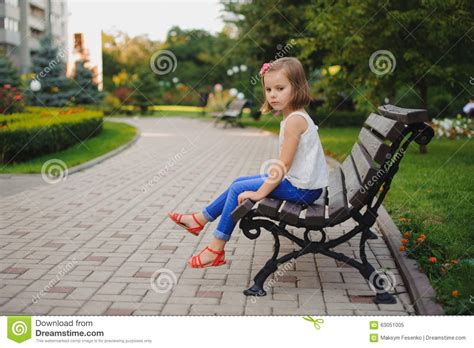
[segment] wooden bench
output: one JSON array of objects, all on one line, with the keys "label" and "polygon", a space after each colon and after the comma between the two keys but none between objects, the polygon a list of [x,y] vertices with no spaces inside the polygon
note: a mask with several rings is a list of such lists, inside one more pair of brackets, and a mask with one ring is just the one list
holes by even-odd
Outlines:
[{"label": "wooden bench", "polygon": [[244,129],[244,125],[240,122],[244,108],[247,103],[247,99],[234,99],[229,105],[227,109],[223,112],[215,115],[214,127],[221,121],[224,121],[224,128],[226,128],[228,124],[235,126],[239,126]]},{"label": "wooden bench", "polygon": [[[319,199],[308,206],[270,198],[266,198],[256,203],[247,199],[232,212],[233,221],[240,221],[239,226],[247,238],[254,239],[260,237],[262,227],[274,236],[274,251],[272,256],[254,278],[254,284],[243,293],[248,296],[265,296],[264,282],[281,264],[309,253],[325,255],[357,269],[370,284],[375,293],[374,303],[395,304],[396,298],[388,292],[385,280],[366,259],[365,246],[367,240],[379,238],[370,230],[377,218],[377,211],[389,190],[391,182],[408,147],[412,141],[422,145],[428,144],[434,135],[433,129],[426,123],[429,119],[426,110],[416,109],[406,109],[390,105],[386,105],[378,108],[381,115],[373,113],[368,117],[350,154],[339,167],[330,173],[329,185]],[[331,249],[354,238],[360,234],[359,257],[355,259]],[[352,218],[356,225],[352,230],[336,238],[332,238],[324,229],[341,223]],[[284,237],[295,243],[298,249],[280,257],[280,237]],[[285,226],[292,226],[305,229],[301,236],[289,232]],[[313,234],[320,235],[315,241]]]}]

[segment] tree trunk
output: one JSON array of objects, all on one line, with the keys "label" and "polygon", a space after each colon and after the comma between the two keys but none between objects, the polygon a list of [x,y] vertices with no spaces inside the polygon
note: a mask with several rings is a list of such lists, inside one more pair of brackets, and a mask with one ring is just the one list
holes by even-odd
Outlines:
[{"label": "tree trunk", "polygon": [[[428,88],[426,84],[426,80],[422,77],[421,79],[417,81],[416,86],[420,95],[421,99],[422,107],[423,109],[427,109],[427,105],[428,101],[427,100]],[[425,145],[419,145],[419,150],[420,154],[424,154],[427,153],[427,146]]]}]

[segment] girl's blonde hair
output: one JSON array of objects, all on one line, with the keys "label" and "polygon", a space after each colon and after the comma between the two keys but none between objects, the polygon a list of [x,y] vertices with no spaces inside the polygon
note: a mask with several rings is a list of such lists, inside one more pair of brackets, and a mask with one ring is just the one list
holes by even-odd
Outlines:
[{"label": "girl's blonde hair", "polygon": [[263,74],[261,81],[263,87],[265,100],[259,111],[263,113],[268,113],[274,110],[268,102],[265,95],[265,91],[264,74],[270,71],[278,71],[283,70],[292,87],[292,97],[289,104],[290,108],[293,110],[301,109],[309,104],[311,100],[309,84],[306,78],[302,64],[297,58],[291,57],[284,57],[269,63],[269,66]]}]

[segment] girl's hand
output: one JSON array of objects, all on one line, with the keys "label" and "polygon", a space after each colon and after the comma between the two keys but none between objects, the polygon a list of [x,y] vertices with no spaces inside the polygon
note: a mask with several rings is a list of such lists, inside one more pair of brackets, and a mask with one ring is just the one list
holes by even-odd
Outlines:
[{"label": "girl's hand", "polygon": [[249,199],[253,201],[254,202],[256,202],[264,198],[262,197],[261,197],[254,191],[245,191],[238,195],[238,205],[239,205],[244,201],[247,199]]}]

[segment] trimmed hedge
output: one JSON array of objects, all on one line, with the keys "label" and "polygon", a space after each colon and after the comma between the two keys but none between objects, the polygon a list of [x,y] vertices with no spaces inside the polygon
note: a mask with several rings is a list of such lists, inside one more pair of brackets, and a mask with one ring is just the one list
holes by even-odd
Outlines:
[{"label": "trimmed hedge", "polygon": [[56,109],[52,108],[29,108],[30,113],[13,114],[8,116],[0,116],[0,163],[12,163],[24,161],[42,155],[59,151],[86,139],[97,135],[102,131],[103,121],[103,116],[102,112],[94,111],[89,111],[79,108]]},{"label": "trimmed hedge", "polygon": [[369,116],[370,113],[353,111],[337,111],[331,112],[316,110],[318,111],[311,112],[310,114],[316,124],[320,125],[322,127],[362,127],[365,121]]}]

